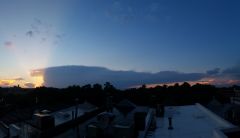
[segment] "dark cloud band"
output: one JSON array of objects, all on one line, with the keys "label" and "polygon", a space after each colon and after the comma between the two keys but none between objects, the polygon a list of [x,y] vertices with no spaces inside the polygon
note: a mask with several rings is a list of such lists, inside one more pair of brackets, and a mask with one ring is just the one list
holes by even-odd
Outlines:
[{"label": "dark cloud band", "polygon": [[127,88],[133,86],[144,84],[168,83],[184,81],[196,81],[201,79],[205,77],[206,75],[202,73],[182,73],[174,71],[166,71],[155,73],[140,72],[130,71],[115,71],[100,67],[73,66],[63,66],[59,67],[52,67],[44,69],[37,70],[33,70],[31,74],[33,76],[37,76],[42,75],[44,78],[44,86],[58,87],[60,88],[69,86],[70,85],[81,85],[98,83],[103,84],[108,81],[118,88]]}]

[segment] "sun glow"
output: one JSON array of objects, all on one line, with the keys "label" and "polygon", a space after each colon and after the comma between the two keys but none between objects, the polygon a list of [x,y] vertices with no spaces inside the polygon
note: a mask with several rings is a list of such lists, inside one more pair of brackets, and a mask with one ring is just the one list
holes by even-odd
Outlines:
[{"label": "sun glow", "polygon": [[[57,38],[58,34],[53,31],[56,31],[50,28],[47,29],[48,33],[44,32],[45,28],[46,30],[46,25],[42,23],[43,24],[37,24],[35,20],[35,26],[36,26],[41,29],[34,31],[36,32],[30,31],[35,34],[27,35],[23,33],[28,29],[26,29],[16,35],[13,36],[9,35],[5,40],[9,40],[4,43],[4,47],[11,60],[15,62],[15,67],[19,70],[15,71],[13,68],[11,71],[8,71],[10,75],[6,76],[7,79],[2,79],[0,82],[0,86],[4,86],[9,87],[18,85],[22,87],[37,87],[42,86],[44,82],[44,78],[43,74],[41,74],[37,76],[33,76],[28,72],[34,69],[43,68],[47,67],[51,59],[53,52],[53,51],[59,46],[55,43],[60,41],[60,38]],[[10,79],[14,77],[11,75],[17,76],[19,76],[23,78],[21,81],[12,79]],[[31,31],[34,28],[30,28]]]},{"label": "sun glow", "polygon": [[44,81],[44,77],[42,76],[37,76],[33,77],[33,80],[36,88],[37,87],[43,86]]}]

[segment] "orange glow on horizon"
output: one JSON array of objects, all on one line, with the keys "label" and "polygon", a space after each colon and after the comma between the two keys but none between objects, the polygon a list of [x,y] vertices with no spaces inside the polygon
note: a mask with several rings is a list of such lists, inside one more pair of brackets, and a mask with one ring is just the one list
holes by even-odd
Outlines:
[{"label": "orange glow on horizon", "polygon": [[1,80],[0,81],[0,86],[9,86],[15,83],[17,81],[13,79],[3,79]]},{"label": "orange glow on horizon", "polygon": [[[149,88],[153,88],[157,86],[161,86],[165,85],[169,86],[173,86],[177,83],[180,85],[181,85],[185,82],[173,82],[171,83],[166,83],[152,84],[147,84],[146,87]],[[204,85],[211,84],[207,81],[185,81],[188,83],[192,86],[192,85],[199,84],[206,84]],[[137,86],[137,88],[140,87],[142,86]]]},{"label": "orange glow on horizon", "polygon": [[29,79],[31,80],[24,80],[23,78],[9,79],[0,79],[0,87],[8,87],[19,86],[23,88],[31,88],[43,86],[44,79],[43,76],[36,76],[31,78]]},{"label": "orange glow on horizon", "polygon": [[[221,86],[224,85],[222,86],[227,85],[233,85],[240,84],[240,80],[236,80],[223,78],[224,79],[218,78],[206,78],[196,81],[185,81],[188,83],[192,86],[196,84],[211,85]],[[146,84],[146,87],[149,88],[153,88],[157,86],[161,86],[165,85],[169,86],[173,86],[177,83],[180,85],[184,83],[185,82],[173,82],[171,83],[164,83],[150,84]],[[143,85],[138,85],[136,86],[132,87],[134,88],[138,88],[142,86]]]}]

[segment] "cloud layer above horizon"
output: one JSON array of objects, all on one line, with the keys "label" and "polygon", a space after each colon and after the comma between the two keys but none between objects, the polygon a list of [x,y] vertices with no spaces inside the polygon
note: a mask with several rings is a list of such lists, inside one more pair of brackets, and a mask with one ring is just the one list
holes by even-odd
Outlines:
[{"label": "cloud layer above horizon", "polygon": [[192,82],[199,83],[204,82],[204,83],[223,86],[228,85],[240,84],[240,74],[239,70],[240,66],[237,66],[230,68],[222,70],[222,71],[218,68],[210,70],[205,73],[185,73],[174,71],[163,71],[155,73],[140,72],[130,71],[114,71],[106,68],[100,67],[76,66],[60,66],[58,67],[48,67],[50,68],[32,70],[31,75],[33,77],[39,76],[43,76],[44,80],[44,86],[50,87],[54,87],[63,88],[72,85],[78,85],[82,86],[88,84],[94,84],[96,83],[103,84],[106,82],[111,82],[115,87],[123,89],[141,85],[144,84],[166,84],[180,82]]}]

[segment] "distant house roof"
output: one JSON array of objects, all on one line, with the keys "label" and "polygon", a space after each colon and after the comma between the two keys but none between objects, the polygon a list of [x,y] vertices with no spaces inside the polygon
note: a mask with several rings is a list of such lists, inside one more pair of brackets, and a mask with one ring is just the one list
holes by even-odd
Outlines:
[{"label": "distant house roof", "polygon": [[82,109],[89,110],[87,109],[92,109],[96,108],[96,106],[88,102],[84,102],[83,104],[79,104],[78,107]]},{"label": "distant house roof", "polygon": [[218,115],[222,117],[224,117],[227,112],[231,110],[234,111],[236,112],[234,113],[238,113],[238,110],[240,113],[240,106],[235,104],[231,104],[227,103],[228,104],[222,104],[214,98],[206,107]]},{"label": "distant house roof", "polygon": [[206,107],[210,109],[212,111],[218,114],[219,116],[223,108],[223,104],[222,104],[215,98],[213,98],[207,105]]},{"label": "distant house roof", "polygon": [[215,106],[213,107],[218,106],[222,106],[222,104],[215,98],[214,98],[209,102],[208,106]]},{"label": "distant house roof", "polygon": [[0,118],[0,120],[4,122],[5,124],[10,125],[10,124],[20,122],[24,120],[30,119],[32,116],[32,110],[30,109],[19,109],[14,111],[13,111],[7,114]]},{"label": "distant house roof", "polygon": [[122,107],[127,107],[136,108],[136,105],[129,101],[130,100],[125,99],[123,100],[117,104],[117,106]]},{"label": "distant house roof", "polygon": [[136,108],[136,105],[131,102],[128,100],[125,99],[123,100],[116,105],[116,107],[119,111],[125,115],[126,115],[134,109]]}]

